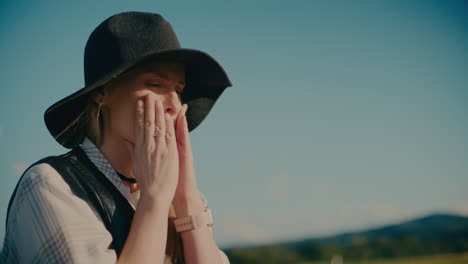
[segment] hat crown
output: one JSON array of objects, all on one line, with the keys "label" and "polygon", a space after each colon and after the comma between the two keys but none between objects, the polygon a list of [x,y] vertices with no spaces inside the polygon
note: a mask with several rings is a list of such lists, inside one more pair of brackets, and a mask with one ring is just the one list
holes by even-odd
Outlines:
[{"label": "hat crown", "polygon": [[124,12],[112,16],[105,20],[97,26],[90,36],[85,47],[84,62],[84,68],[85,84],[87,86],[113,73],[124,65],[134,62],[144,57],[149,54],[164,50],[178,49],[181,47],[177,37],[170,23],[163,17],[159,14],[142,12]]}]

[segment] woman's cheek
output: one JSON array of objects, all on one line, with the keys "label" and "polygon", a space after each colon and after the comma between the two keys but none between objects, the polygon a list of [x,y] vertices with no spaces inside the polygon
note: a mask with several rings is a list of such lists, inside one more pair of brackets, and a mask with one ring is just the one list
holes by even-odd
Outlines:
[{"label": "woman's cheek", "polygon": [[114,124],[115,129],[117,130],[120,135],[121,136],[128,139],[133,139],[134,137],[134,125],[133,127],[134,121],[133,123],[134,118],[129,112],[131,111],[128,109],[121,108],[121,111],[119,111],[118,116],[115,120],[116,124]]},{"label": "woman's cheek", "polygon": [[[130,112],[127,112],[127,117],[124,123],[125,125],[126,135],[127,137],[132,139],[133,141],[135,138],[135,119],[134,115],[131,115],[129,114]],[[134,111],[132,112],[133,114],[134,112]]]}]

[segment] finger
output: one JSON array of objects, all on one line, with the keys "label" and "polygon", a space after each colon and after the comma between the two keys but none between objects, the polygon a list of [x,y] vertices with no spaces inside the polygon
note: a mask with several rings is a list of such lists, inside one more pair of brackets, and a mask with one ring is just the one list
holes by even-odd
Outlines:
[{"label": "finger", "polygon": [[176,139],[178,143],[178,145],[182,145],[183,143],[182,132],[181,132],[183,125],[183,117],[186,105],[184,103],[178,113],[176,120]]},{"label": "finger", "polygon": [[145,97],[144,112],[144,118],[145,122],[144,127],[144,140],[149,144],[154,141],[153,140],[153,135],[155,127],[155,111],[154,102],[155,98],[150,95],[146,95]]},{"label": "finger", "polygon": [[182,125],[182,116],[184,108],[184,105],[182,105],[182,106],[178,113],[176,117],[175,124],[175,129],[176,141],[178,146],[182,143],[181,140],[182,140],[181,136],[181,132],[180,132]]},{"label": "finger", "polygon": [[135,128],[135,144],[142,144],[142,143],[144,139],[144,104],[143,100],[139,99],[138,98],[136,105],[136,109]]},{"label": "finger", "polygon": [[175,129],[173,120],[170,115],[171,114],[166,113],[165,115],[166,125],[166,143],[168,148],[176,148],[176,144]]},{"label": "finger", "polygon": [[184,112],[183,118],[183,122],[184,140],[185,146],[187,151],[191,152],[191,146],[189,134],[188,124],[186,115],[186,111],[188,107],[188,105],[187,105]]},{"label": "finger", "polygon": [[177,136],[179,141],[179,145],[184,148],[185,152],[186,151],[190,150],[189,132],[188,130],[186,116],[186,111],[189,105],[185,104],[184,105],[183,109],[181,109],[181,113],[178,124],[178,134]]},{"label": "finger", "polygon": [[[156,99],[155,106],[156,111],[155,116],[156,114],[156,123],[155,132],[157,131],[163,134],[167,133],[166,132],[166,126],[165,115],[162,103],[159,99]],[[155,141],[156,139],[156,144],[161,144],[165,145],[166,141],[165,137],[160,135],[157,135]]]}]

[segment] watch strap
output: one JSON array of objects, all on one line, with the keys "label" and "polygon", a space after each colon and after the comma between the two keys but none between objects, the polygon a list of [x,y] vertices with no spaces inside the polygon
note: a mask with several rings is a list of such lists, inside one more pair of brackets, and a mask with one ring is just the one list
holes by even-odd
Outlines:
[{"label": "watch strap", "polygon": [[186,217],[180,218],[176,218],[174,221],[175,228],[177,232],[181,232],[193,230],[202,227],[206,225],[206,226],[211,227],[213,224],[213,220],[212,216],[211,211],[208,207],[205,207],[202,213],[195,215],[191,215]]}]

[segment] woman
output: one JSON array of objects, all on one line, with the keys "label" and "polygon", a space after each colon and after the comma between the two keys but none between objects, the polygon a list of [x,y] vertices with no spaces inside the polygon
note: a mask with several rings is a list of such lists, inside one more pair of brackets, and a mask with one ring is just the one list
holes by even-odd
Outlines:
[{"label": "woman", "polygon": [[171,25],[159,14],[139,12],[125,12],[110,17],[101,23],[89,37],[85,50],[85,87],[59,101],[47,109],[44,118],[49,131],[60,144],[72,150],[66,154],[44,158],[30,166],[22,176],[10,200],[2,261],[10,263],[230,263],[225,254],[216,246],[211,229],[212,218],[205,198],[196,183],[189,133],[201,123],[221,94],[231,83],[223,68],[211,57],[202,51],[181,48]]}]

